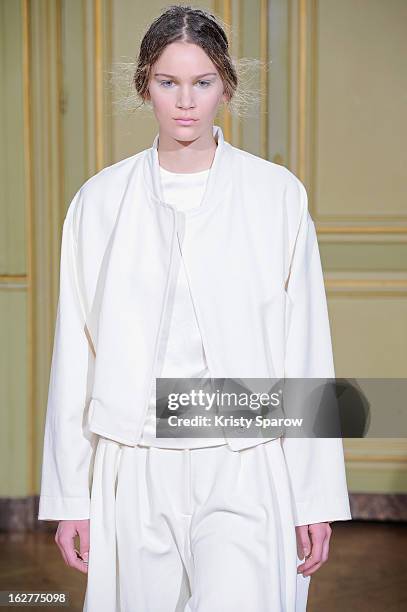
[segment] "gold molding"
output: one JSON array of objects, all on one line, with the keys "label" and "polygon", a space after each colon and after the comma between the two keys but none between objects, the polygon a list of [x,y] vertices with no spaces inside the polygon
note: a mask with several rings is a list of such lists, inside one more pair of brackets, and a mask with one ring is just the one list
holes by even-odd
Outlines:
[{"label": "gold molding", "polygon": [[94,31],[94,56],[95,60],[94,73],[95,117],[95,149],[96,171],[102,170],[104,163],[104,137],[103,114],[104,107],[103,98],[103,43],[102,20],[102,0],[94,0],[93,5]]},{"label": "gold molding", "polygon": [[83,24],[82,28],[83,62],[84,66],[83,75],[83,94],[82,103],[85,110],[84,115],[84,146],[86,165],[84,169],[85,176],[90,176],[91,172],[90,161],[89,134],[89,123],[88,119],[89,115],[87,102],[89,97],[89,88],[88,84],[89,80],[89,62],[87,59],[88,25],[87,4],[84,0],[82,3],[82,18]]},{"label": "gold molding", "polygon": [[268,159],[269,151],[269,142],[268,138],[269,124],[268,116],[269,102],[269,93],[268,89],[269,85],[268,70],[269,51],[268,48],[268,0],[260,0],[260,60],[266,64],[266,68],[260,72],[260,78],[261,103],[260,108],[260,154],[263,158]]},{"label": "gold molding", "polygon": [[365,297],[374,298],[374,297],[381,298],[385,297],[388,298],[403,297],[407,297],[407,291],[396,291],[370,290],[351,290],[345,289],[341,290],[331,289],[327,286],[327,293],[334,297],[359,298],[367,298]]},{"label": "gold molding", "polygon": [[407,462],[407,441],[403,438],[365,438],[361,439],[347,438],[344,441],[344,449],[345,461],[350,462],[368,465],[372,463],[384,463],[403,464]]},{"label": "gold molding", "polygon": [[363,463],[369,464],[370,463],[383,463],[381,462],[390,463],[407,463],[407,455],[378,454],[374,454],[370,455],[366,453],[364,454],[359,454],[352,452],[346,452],[346,449],[344,452],[346,462]]},{"label": "gold molding", "polygon": [[306,138],[307,80],[306,76],[307,54],[307,0],[298,0],[299,4],[298,21],[298,72],[297,76],[298,82],[298,106],[297,129],[297,173],[300,180],[305,181],[306,171]]},{"label": "gold molding", "polygon": [[292,25],[293,13],[292,0],[287,0],[287,58],[286,62],[287,78],[287,99],[288,109],[287,132],[287,165],[290,166],[292,158],[292,118],[293,114],[292,105],[292,51]]},{"label": "gold molding", "polygon": [[337,277],[333,274],[325,276],[324,282],[326,290],[332,297],[341,297],[358,298],[356,297],[370,298],[374,297],[385,298],[394,297],[398,298],[407,296],[407,278],[399,275],[396,277],[366,277],[362,278],[352,277]]},{"label": "gold molding", "polygon": [[337,234],[335,233],[344,234],[407,234],[407,227],[401,226],[366,226],[362,227],[347,225],[349,226],[331,226],[323,225],[319,222],[317,220],[315,224],[317,233],[324,234]]},{"label": "gold molding", "polygon": [[[232,138],[232,116],[227,107],[224,105],[223,114],[223,128],[225,140],[231,142]],[[232,20],[233,16],[232,5],[232,0],[223,0],[222,14],[222,18],[228,26],[232,27]]]},{"label": "gold molding", "polygon": [[[238,9],[239,15],[238,22],[239,26],[238,35],[238,56],[239,58],[243,57],[243,29],[242,25],[243,5],[244,0],[238,0]],[[237,122],[238,132],[238,139],[237,146],[242,149],[243,143],[243,122],[239,118]]]},{"label": "gold molding", "polygon": [[34,350],[35,298],[34,300],[35,285],[33,277],[35,250],[33,226],[33,207],[34,203],[33,182],[33,169],[32,150],[33,132],[31,114],[30,110],[31,106],[30,51],[31,44],[30,27],[30,5],[29,0],[22,0],[22,31],[23,85],[23,115],[25,186],[26,238],[26,275],[2,275],[1,280],[16,282],[24,280],[27,293],[27,401],[28,416],[27,421],[27,460],[28,494],[34,494],[36,477],[36,450],[34,392],[35,368]]},{"label": "gold molding", "polygon": [[[65,215],[65,207],[64,203],[65,197],[65,185],[64,156],[65,152],[64,143],[63,113],[61,111],[61,104],[64,98],[63,80],[62,65],[63,67],[62,32],[62,3],[58,2],[56,8],[54,15],[55,39],[55,50],[56,58],[55,62],[56,80],[57,100],[58,110],[56,122],[56,126],[58,150],[57,162],[58,170],[58,181],[57,186],[59,193],[59,200],[57,226],[58,229],[57,236],[59,235],[59,228],[62,226]],[[56,250],[55,255],[58,262],[60,258],[60,245],[59,240],[54,240]],[[54,299],[58,300],[59,284],[59,271],[58,273],[54,295]],[[56,303],[54,301],[55,311],[56,313]]]},{"label": "gold molding", "polygon": [[391,287],[393,288],[398,287],[407,288],[407,279],[355,279],[351,278],[345,279],[331,279],[326,279],[326,285],[333,287],[352,286],[359,287],[376,288]]},{"label": "gold molding", "polygon": [[[17,282],[23,279],[27,279],[29,278],[29,274],[0,274],[0,283],[7,282]],[[26,0],[24,0],[25,3]]]}]

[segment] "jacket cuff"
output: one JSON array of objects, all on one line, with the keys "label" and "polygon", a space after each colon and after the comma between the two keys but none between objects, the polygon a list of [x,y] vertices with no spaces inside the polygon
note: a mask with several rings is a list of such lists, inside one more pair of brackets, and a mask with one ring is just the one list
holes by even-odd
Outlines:
[{"label": "jacket cuff", "polygon": [[54,497],[41,495],[39,501],[39,505],[38,520],[82,520],[90,518],[90,498],[86,497]]},{"label": "jacket cuff", "polygon": [[333,498],[322,502],[318,499],[314,499],[306,502],[296,502],[294,509],[294,522],[295,526],[308,525],[323,522],[329,522],[347,520],[352,520],[349,502],[349,498],[345,496],[343,497]]}]

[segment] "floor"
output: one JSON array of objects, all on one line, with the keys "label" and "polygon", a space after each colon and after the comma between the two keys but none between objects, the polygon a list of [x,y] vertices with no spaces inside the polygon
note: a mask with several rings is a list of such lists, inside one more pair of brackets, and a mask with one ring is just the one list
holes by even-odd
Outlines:
[{"label": "floor", "polygon": [[[310,587],[307,612],[365,612],[393,612],[407,610],[407,528],[406,523],[388,523],[361,521],[354,521],[333,524],[329,561],[313,575]],[[81,611],[87,576],[66,566],[50,533],[11,534],[2,533],[0,537],[0,590],[47,591],[68,591],[70,598],[69,610]],[[2,610],[17,608],[0,606]]]}]

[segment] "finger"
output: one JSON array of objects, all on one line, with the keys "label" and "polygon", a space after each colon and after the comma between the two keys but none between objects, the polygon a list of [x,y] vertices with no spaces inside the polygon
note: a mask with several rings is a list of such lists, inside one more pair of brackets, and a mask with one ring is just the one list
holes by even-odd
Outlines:
[{"label": "finger", "polygon": [[89,550],[81,550],[79,554],[80,554],[80,557],[84,564],[88,565],[89,557]]},{"label": "finger", "polygon": [[326,532],[322,542],[321,554],[320,561],[311,566],[307,571],[307,569],[303,572],[303,576],[308,576],[316,572],[325,562],[328,558],[329,546],[330,532]]},{"label": "finger", "polygon": [[299,559],[303,559],[307,553],[303,551],[308,547],[309,549],[311,545],[308,533],[308,525],[302,525],[296,527],[296,537],[297,551],[297,555]]},{"label": "finger", "polygon": [[330,538],[330,533],[328,532],[326,537],[323,543],[322,552],[322,562],[325,563],[328,559],[329,554]]},{"label": "finger", "polygon": [[312,545],[308,528],[308,524],[296,529],[298,529],[297,540],[297,544],[298,558],[302,559],[311,553]]},{"label": "finger", "polygon": [[85,522],[78,530],[78,534],[80,539],[80,555],[82,558],[83,562],[87,564],[88,560],[89,552],[89,522]]},{"label": "finger", "polygon": [[321,566],[322,565],[322,561],[312,566],[312,568],[303,572],[302,575],[305,577],[307,577],[311,575],[317,571]]},{"label": "finger", "polygon": [[86,574],[86,564],[82,560],[78,559],[77,554],[74,547],[74,537],[64,535],[61,539],[60,543],[67,559],[68,565],[73,568],[77,569],[82,572]]},{"label": "finger", "polygon": [[[307,540],[304,540],[303,545],[304,553],[302,557],[303,557],[303,563],[297,566],[297,571],[302,572],[304,567],[308,560],[311,556],[313,551],[313,542],[310,534],[308,530],[308,535]],[[308,564],[309,566],[309,561]]]},{"label": "finger", "polygon": [[316,564],[319,564],[322,560],[322,549],[323,541],[319,535],[318,535],[312,545],[312,551],[310,556],[303,565],[303,573],[308,571],[314,568]]},{"label": "finger", "polygon": [[312,547],[310,556],[305,562],[298,566],[297,570],[304,573],[321,561],[322,557],[322,549],[323,541],[325,538],[325,533],[319,530],[310,534]]},{"label": "finger", "polygon": [[87,572],[88,566],[88,553],[86,552],[82,553],[78,550],[75,547],[74,551],[76,555],[76,558],[79,562],[81,566],[81,571]]}]

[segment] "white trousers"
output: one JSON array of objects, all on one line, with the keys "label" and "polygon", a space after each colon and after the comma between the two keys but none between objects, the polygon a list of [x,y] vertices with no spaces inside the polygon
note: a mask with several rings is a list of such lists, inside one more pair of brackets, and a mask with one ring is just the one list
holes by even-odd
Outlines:
[{"label": "white trousers", "polygon": [[306,610],[310,576],[305,577],[297,573],[297,566],[302,562],[297,555],[296,541],[287,470],[279,438],[241,451],[232,451],[228,445],[193,449],[165,449],[139,446],[131,447],[100,437],[96,451],[91,501],[89,560],[84,612],[301,612]]}]

